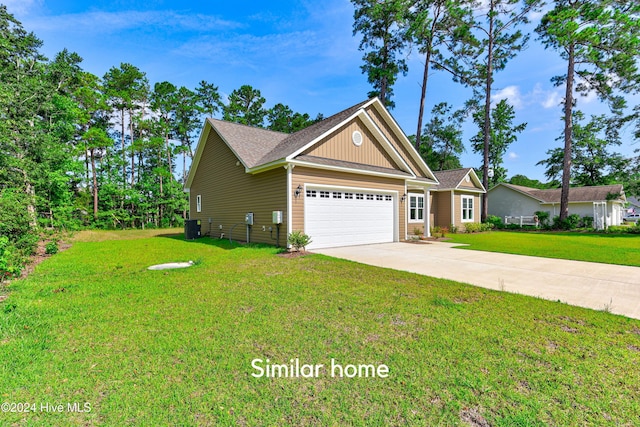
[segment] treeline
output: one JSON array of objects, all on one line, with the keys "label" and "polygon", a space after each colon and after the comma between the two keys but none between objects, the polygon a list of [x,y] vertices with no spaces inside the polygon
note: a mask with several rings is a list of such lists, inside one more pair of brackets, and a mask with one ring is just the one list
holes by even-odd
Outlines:
[{"label": "treeline", "polygon": [[23,258],[31,254],[42,230],[72,230],[84,227],[111,228],[181,226],[187,215],[187,199],[183,186],[195,143],[205,117],[222,115],[223,119],[284,132],[296,131],[322,118],[294,112],[287,105],[279,104],[268,110],[259,90],[246,85],[232,91],[227,100],[222,99],[217,86],[203,80],[194,90],[164,81],[151,85],[144,71],[126,63],[113,67],[101,78],[82,69],[82,57],[65,49],[50,60],[40,53],[42,42],[32,33],[27,32],[5,6],[0,5],[0,275],[17,272]]},{"label": "treeline", "polygon": [[[610,147],[620,145],[620,129],[633,121],[637,124],[635,138],[640,137],[640,106],[627,105],[627,99],[640,91],[640,3],[611,0],[558,0],[551,2],[540,0],[458,0],[350,0],[355,7],[353,33],[361,37],[362,69],[373,89],[369,94],[378,96],[390,108],[394,108],[393,87],[398,78],[408,72],[407,54],[417,52],[424,62],[415,141],[416,146],[436,169],[458,165],[457,158],[464,151],[459,124],[465,117],[472,117],[479,130],[471,142],[472,150],[482,156],[481,174],[485,188],[506,179],[506,170],[501,166],[508,147],[527,124],[513,124],[514,110],[505,100],[495,103],[492,97],[496,76],[535,38],[548,50],[549,59],[559,58],[565,62],[565,68],[558,76],[549,76],[554,84],[566,89],[561,111],[564,124],[560,148],[548,152],[549,157],[541,162],[549,179],[561,179],[561,219],[567,219],[569,184],[595,185],[624,179],[628,189],[637,192],[640,180],[640,163],[638,158],[628,159],[610,151]],[[432,70],[449,73],[454,81],[472,90],[473,96],[461,110],[454,112],[449,104],[437,104],[432,113],[432,120],[422,127],[429,76]],[[594,94],[610,107],[611,115],[587,118],[576,109],[580,99],[574,95]],[[534,35],[528,31],[532,16],[541,16]],[[483,222],[488,214],[485,194],[482,215]],[[546,58],[540,57],[539,63],[544,64]]]}]

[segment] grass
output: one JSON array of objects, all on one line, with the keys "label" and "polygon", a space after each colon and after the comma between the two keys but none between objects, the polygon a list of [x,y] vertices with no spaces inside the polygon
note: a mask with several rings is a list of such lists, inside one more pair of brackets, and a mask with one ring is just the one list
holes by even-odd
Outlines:
[{"label": "grass", "polygon": [[447,235],[452,242],[470,244],[466,249],[526,255],[613,264],[636,266],[640,266],[640,235],[624,234],[610,234],[559,232],[519,232],[495,231],[494,232],[465,234],[451,234]]},{"label": "grass", "polygon": [[[151,231],[137,235],[122,233],[129,240],[112,240],[113,234],[80,235],[73,247],[46,260],[26,279],[10,283],[8,299],[0,304],[0,401],[37,403],[35,413],[0,413],[0,425],[58,426],[83,425],[279,426],[284,425],[427,425],[431,426],[482,425],[483,420],[493,426],[631,426],[640,423],[640,375],[640,321],[562,304],[314,255],[295,258],[278,257],[275,247],[242,246],[205,238],[192,242]],[[331,358],[342,364],[386,364],[389,368],[389,378],[333,378],[327,371],[317,378],[253,378],[252,360],[260,357],[281,364],[298,357],[302,363],[330,365]],[[68,402],[89,403],[92,411],[54,413],[39,410],[42,403],[64,404]],[[194,260],[193,268],[150,272],[145,267],[157,263]]]}]

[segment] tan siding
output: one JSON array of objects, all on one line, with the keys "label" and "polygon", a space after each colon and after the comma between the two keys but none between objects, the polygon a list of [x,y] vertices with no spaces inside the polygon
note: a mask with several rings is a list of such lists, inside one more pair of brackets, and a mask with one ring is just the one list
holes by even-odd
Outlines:
[{"label": "tan siding", "polygon": [[[277,234],[272,223],[272,210],[282,210],[284,222],[280,229],[280,245],[286,245],[287,202],[286,197],[286,169],[279,168],[255,175],[245,173],[244,166],[236,165],[237,159],[228,147],[215,132],[211,131],[190,190],[190,219],[200,219],[203,234],[210,234],[215,237],[220,237],[221,231],[227,238],[233,225],[243,223],[246,212],[254,212],[254,224],[251,235],[251,241],[275,244],[268,231],[269,227],[273,227],[273,238]],[[246,226],[238,225],[233,231],[233,238],[237,240],[246,240]],[[202,213],[196,212],[196,198],[198,194],[202,194]],[[207,221],[212,218],[211,228]],[[264,225],[267,231],[261,231]]]},{"label": "tan siding", "polygon": [[449,227],[451,224],[451,203],[450,192],[438,192],[434,193],[435,205],[436,205],[435,214],[435,218],[434,222],[435,226],[444,227]]},{"label": "tan siding", "polygon": [[468,183],[464,178],[459,186],[459,188],[463,188],[480,190],[482,188],[478,185],[470,178],[470,180]]},{"label": "tan siding", "polygon": [[410,166],[414,174],[419,177],[426,177],[417,163],[409,153],[409,152],[398,139],[398,138],[391,128],[373,106],[369,106],[366,111],[381,131],[387,138],[409,166]]},{"label": "tan siding", "polygon": [[[401,197],[405,189],[403,180],[345,173],[297,166],[293,169],[292,176],[292,218],[293,230],[304,230],[304,193],[297,197],[293,197],[293,193],[298,185],[304,187],[309,184],[338,186],[396,191],[398,192],[398,197]],[[398,210],[399,219],[399,238],[403,241],[406,231],[406,215],[404,203],[400,202],[400,206]]]},{"label": "tan siding", "polygon": [[[304,152],[304,154],[321,157],[389,168],[395,169],[399,169],[390,156],[364,125],[359,118],[357,118],[318,143]],[[355,130],[362,132],[363,140],[361,146],[356,146],[352,140],[352,135]]]},{"label": "tan siding", "polygon": [[465,224],[469,222],[462,222],[462,204],[461,197],[462,195],[469,196],[473,196],[473,212],[474,218],[472,222],[479,223],[481,214],[480,210],[480,206],[481,200],[478,194],[472,193],[459,192],[455,192],[454,197],[454,213],[455,225],[459,227],[459,229],[463,229]]}]

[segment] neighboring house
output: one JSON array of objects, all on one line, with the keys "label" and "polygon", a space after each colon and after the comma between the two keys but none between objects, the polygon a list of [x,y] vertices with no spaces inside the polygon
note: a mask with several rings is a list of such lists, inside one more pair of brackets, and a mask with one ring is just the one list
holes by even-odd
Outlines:
[{"label": "neighboring house", "polygon": [[[481,196],[485,191],[483,186],[473,168],[464,168],[442,171],[435,171],[434,175],[440,184],[431,191],[431,197],[429,201],[430,213],[430,222],[432,226],[445,227],[449,228],[453,225],[462,230],[467,223],[475,223],[480,222],[481,210]],[[409,192],[409,232],[424,232],[422,225],[423,221],[421,208],[425,205],[424,196],[418,193]]]},{"label": "neighboring house", "polygon": [[626,212],[629,213],[640,213],[640,199],[636,197],[627,197],[627,201],[628,203],[626,207]]},{"label": "neighboring house", "polygon": [[[208,118],[203,128],[185,186],[190,198],[190,218],[201,220],[202,233],[258,242],[286,245],[287,235],[295,230],[305,231],[313,241],[309,249],[406,240],[416,222],[409,223],[410,209],[409,194],[423,196],[423,200],[430,200],[431,192],[439,182],[396,122],[379,100],[375,98],[354,106],[294,134],[286,134]],[[431,216],[422,212],[421,226],[429,232],[431,225]],[[274,224],[274,212],[281,212],[281,225]],[[253,213],[253,225],[245,226],[247,213]],[[422,208],[429,212],[429,205]]]},{"label": "neighboring house", "polygon": [[[560,205],[561,189],[538,189],[504,183],[500,183],[488,191],[488,213],[503,218],[507,216],[533,216],[536,211],[544,211],[549,212],[551,218],[560,214]],[[594,217],[594,228],[602,229],[608,226],[621,224],[626,201],[622,184],[612,185],[584,187],[572,187],[569,192],[569,214],[577,214],[582,217]]]}]

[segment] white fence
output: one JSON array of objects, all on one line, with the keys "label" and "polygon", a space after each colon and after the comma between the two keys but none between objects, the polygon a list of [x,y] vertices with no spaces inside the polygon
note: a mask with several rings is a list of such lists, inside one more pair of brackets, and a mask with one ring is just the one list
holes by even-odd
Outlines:
[{"label": "white fence", "polygon": [[539,221],[537,216],[504,216],[504,225],[512,224],[516,224],[520,226],[529,225],[539,227]]}]

